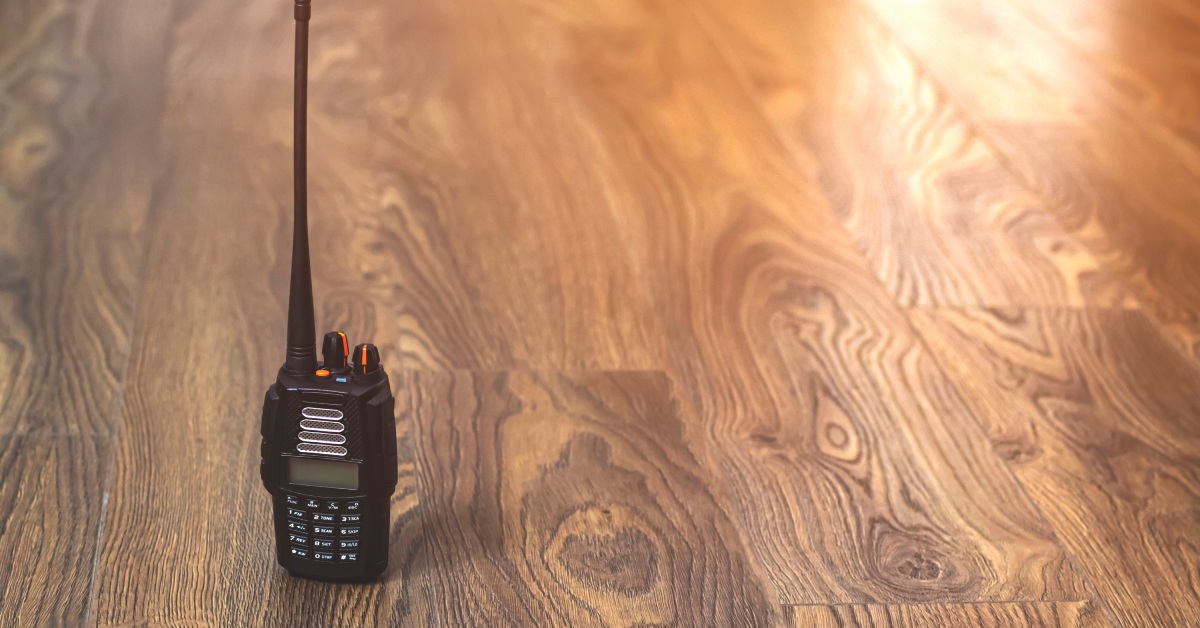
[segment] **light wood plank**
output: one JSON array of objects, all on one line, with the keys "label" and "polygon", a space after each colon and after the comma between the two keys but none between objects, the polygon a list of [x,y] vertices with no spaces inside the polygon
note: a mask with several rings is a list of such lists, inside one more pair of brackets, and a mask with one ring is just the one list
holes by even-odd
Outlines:
[{"label": "light wood plank", "polygon": [[446,625],[766,625],[774,612],[729,520],[713,499],[708,479],[688,449],[681,413],[663,373],[627,372],[562,375],[541,373],[417,374],[410,383],[423,516],[428,535],[429,564],[437,566],[435,581],[438,615]]},{"label": "light wood plank", "polygon": [[1051,35],[1066,40],[1084,60],[1096,67],[1114,87],[1138,107],[1141,112],[1174,131],[1194,146],[1200,147],[1200,35],[1200,6],[1189,0],[1113,0],[1102,3],[1079,0],[1040,2],[1033,0],[1011,0]]},{"label": "light wood plank", "polygon": [[1130,312],[1046,311],[916,311],[912,317],[935,353],[961,383],[976,414],[985,420],[993,442],[1079,563],[1122,626],[1189,625],[1200,615],[1200,552],[1196,541],[1200,528],[1200,427],[1195,420],[1200,414],[1200,372],[1179,355],[1141,314]]},{"label": "light wood plank", "polygon": [[1065,232],[1040,200],[1025,187],[893,38],[851,2],[814,2],[801,5],[779,0],[757,0],[736,5],[707,1],[699,12],[706,28],[745,73],[746,80],[806,173],[819,180],[832,205],[893,297],[903,305],[995,306],[1000,305],[1132,305],[1132,296],[1072,237]]},{"label": "light wood plank", "polygon": [[1194,218],[1194,208],[1200,205],[1200,149],[1178,140],[1174,132],[1144,113],[1074,49],[1041,28],[1008,2],[941,0],[862,0],[875,11],[958,105],[962,107],[1009,165],[1046,200],[1066,229],[1087,246],[1093,255],[1119,276],[1185,351],[1200,357],[1200,224]]}]

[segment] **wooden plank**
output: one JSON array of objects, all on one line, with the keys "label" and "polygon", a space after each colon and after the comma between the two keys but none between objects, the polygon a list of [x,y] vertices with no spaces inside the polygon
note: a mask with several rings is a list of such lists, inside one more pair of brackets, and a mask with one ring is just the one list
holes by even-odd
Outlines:
[{"label": "wooden plank", "polygon": [[572,87],[579,118],[592,120],[622,173],[613,197],[642,199],[623,208],[622,224],[630,224],[628,244],[648,281],[682,396],[697,408],[698,450],[707,450],[730,499],[726,507],[783,603],[1081,599],[1083,585],[1050,531],[990,446],[955,391],[926,354],[902,314],[869,271],[814,183],[804,177],[745,91],[738,76],[694,23],[687,7],[671,3],[581,1],[534,5],[521,20],[512,17],[504,41],[538,41],[537,55],[504,48],[506,57],[523,68],[546,62]]},{"label": "wooden plank", "polygon": [[[391,563],[386,579],[361,586],[294,580],[275,564],[268,495],[257,476],[259,416],[263,393],[282,362],[291,220],[291,99],[292,9],[289,3],[248,3],[230,1],[191,6],[172,27],[178,38],[171,64],[166,126],[171,131],[167,152],[174,169],[160,193],[173,201],[170,212],[154,224],[125,397],[104,536],[97,567],[95,620],[102,625],[163,624],[260,625],[311,623],[355,625],[428,625],[420,546],[422,539],[406,432],[400,427],[401,477],[393,503]],[[354,343],[369,338],[379,345],[386,365],[395,373],[403,361],[406,326],[377,304],[398,285],[375,212],[351,212],[350,207],[371,205],[358,196],[338,196],[359,183],[362,172],[319,176],[312,197],[312,229],[320,327],[345,329]],[[335,40],[314,32],[314,84],[338,53]],[[360,115],[335,109],[334,87],[326,86],[312,99],[315,119]],[[313,155],[323,154],[318,144],[337,123],[314,124]],[[314,157],[314,171],[335,161]],[[346,146],[337,146],[332,154],[349,154]],[[344,85],[348,99],[358,84]]]},{"label": "wooden plank", "polygon": [[986,422],[992,440],[1079,563],[1120,624],[1130,626],[1189,625],[1200,615],[1200,595],[1195,576],[1200,570],[1196,539],[1200,528],[1200,428],[1195,419],[1200,413],[1200,371],[1176,352],[1141,313],[1049,310],[1045,311],[916,311],[912,317],[931,347],[964,388],[971,406]]},{"label": "wooden plank", "polygon": [[416,374],[410,382],[420,488],[430,564],[438,566],[434,577],[439,619],[448,625],[764,625],[774,613],[731,524],[712,497],[707,477],[689,451],[685,425],[665,374],[654,372],[582,373],[570,376],[546,373]]},{"label": "wooden plank", "polygon": [[1011,0],[1048,33],[1066,40],[1079,55],[1107,77],[1110,83],[1146,115],[1177,133],[1194,146],[1200,147],[1200,67],[1196,62],[1200,49],[1200,7],[1188,0],[1118,0],[1102,3],[1074,0],[1046,3],[1029,0]]},{"label": "wooden plank", "polygon": [[982,628],[1094,628],[1112,625],[1097,607],[1087,602],[1017,603],[998,602],[985,604],[867,605],[822,606],[793,606],[786,609],[789,622],[797,628],[882,628],[918,626],[972,626]]},{"label": "wooden plank", "polygon": [[156,149],[169,33],[170,3],[101,2],[21,1],[0,5],[0,433],[111,434],[127,358],[144,242],[142,234],[156,181],[163,169]]},{"label": "wooden plank", "polygon": [[111,450],[108,440],[101,437],[56,437],[0,436],[0,554],[6,558],[0,562],[0,625],[83,625],[89,617],[98,535],[102,526],[104,503],[103,483],[108,473]]},{"label": "wooden plank", "polygon": [[1200,149],[1183,142],[1121,94],[1082,54],[1044,31],[1008,2],[946,0],[864,0],[963,109],[1009,165],[1046,200],[1066,229],[1125,282],[1161,325],[1194,357],[1200,356],[1200,225],[1192,216],[1200,202]]},{"label": "wooden plank", "polygon": [[[394,6],[355,0],[323,9],[314,27],[315,68],[313,91],[315,110],[337,114],[312,117],[314,146],[321,146],[313,166],[314,208],[369,216],[341,222],[372,230],[344,249],[353,268],[342,282],[318,286],[318,291],[352,303],[362,284],[386,288],[372,293],[375,306],[385,311],[389,325],[402,325],[405,365],[422,369],[504,369],[513,367],[583,369],[662,368],[661,339],[643,286],[623,249],[628,226],[610,207],[641,200],[617,197],[612,178],[622,172],[586,118],[580,119],[568,89],[538,63],[514,64],[513,58],[529,58],[532,40],[501,41],[504,24],[520,18],[519,7],[421,1]],[[363,249],[375,258],[368,262],[355,259]]]},{"label": "wooden plank", "polygon": [[893,297],[903,305],[997,306],[1002,305],[1116,305],[1132,303],[1132,298],[1073,237],[1064,232],[1041,200],[1029,192],[914,61],[880,26],[852,4],[837,2],[792,3],[779,0],[760,0],[748,3],[705,2],[699,14],[709,32],[745,72],[747,82],[805,171],[818,178],[832,205]]}]

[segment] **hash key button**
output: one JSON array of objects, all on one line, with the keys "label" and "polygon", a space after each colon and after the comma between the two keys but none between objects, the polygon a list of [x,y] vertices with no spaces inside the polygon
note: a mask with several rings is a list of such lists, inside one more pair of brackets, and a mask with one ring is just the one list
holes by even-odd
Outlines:
[{"label": "hash key button", "polygon": [[342,514],[340,518],[341,523],[357,523],[361,521],[361,515],[357,514]]},{"label": "hash key button", "polygon": [[335,516],[331,514],[323,513],[312,513],[312,520],[316,522],[327,523],[331,523],[335,521]]},{"label": "hash key button", "polygon": [[357,553],[342,553],[338,555],[340,561],[357,561]]}]

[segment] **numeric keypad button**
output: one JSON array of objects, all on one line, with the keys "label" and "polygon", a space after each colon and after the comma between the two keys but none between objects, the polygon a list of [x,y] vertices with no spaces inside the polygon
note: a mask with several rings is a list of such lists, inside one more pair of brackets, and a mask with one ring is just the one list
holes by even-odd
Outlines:
[{"label": "numeric keypad button", "polygon": [[324,513],[312,513],[311,517],[313,522],[327,523],[331,523],[335,521],[335,515]]},{"label": "numeric keypad button", "polygon": [[356,539],[342,539],[338,541],[338,549],[358,549],[360,546],[360,541]]},{"label": "numeric keypad button", "polygon": [[315,525],[313,528],[313,534],[331,535],[330,536],[334,535],[335,531],[334,527],[330,526],[319,525]]},{"label": "numeric keypad button", "polygon": [[305,523],[294,521],[287,521],[287,527],[290,531],[297,532],[308,532],[309,527],[307,523]]},{"label": "numeric keypad button", "polygon": [[289,534],[289,540],[292,544],[299,545],[307,545],[308,539],[306,536],[294,534]]},{"label": "numeric keypad button", "polygon": [[340,530],[340,535],[344,537],[355,536],[359,536],[361,529],[357,525],[352,527],[342,527]]},{"label": "numeric keypad button", "polygon": [[326,539],[315,537],[313,540],[313,547],[318,549],[333,548],[334,546],[334,541],[330,539]]},{"label": "numeric keypad button", "polygon": [[287,511],[288,516],[293,518],[302,520],[306,518],[306,513],[302,510],[297,509],[293,508],[288,508]]},{"label": "numeric keypad button", "polygon": [[344,514],[340,516],[340,522],[344,524],[347,523],[359,523],[361,520],[361,515],[357,514]]},{"label": "numeric keypad button", "polygon": [[316,560],[329,561],[334,561],[334,554],[329,552],[318,552],[313,552],[313,556]]}]

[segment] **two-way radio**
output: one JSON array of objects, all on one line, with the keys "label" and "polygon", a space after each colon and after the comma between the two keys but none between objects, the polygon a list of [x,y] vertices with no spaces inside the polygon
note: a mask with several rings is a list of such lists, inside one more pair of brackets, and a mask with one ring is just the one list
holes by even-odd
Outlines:
[{"label": "two-way radio", "polygon": [[381,575],[387,567],[390,523],[390,502],[397,480],[394,400],[375,345],[362,343],[352,350],[344,332],[329,332],[323,337],[323,362],[318,366],[315,353],[315,328],[307,224],[306,130],[308,31],[312,0],[294,0],[296,27],[294,126],[294,216],[286,360],[267,392],[262,412],[260,476],[272,498],[277,561],[293,576],[336,581],[368,580]]}]

